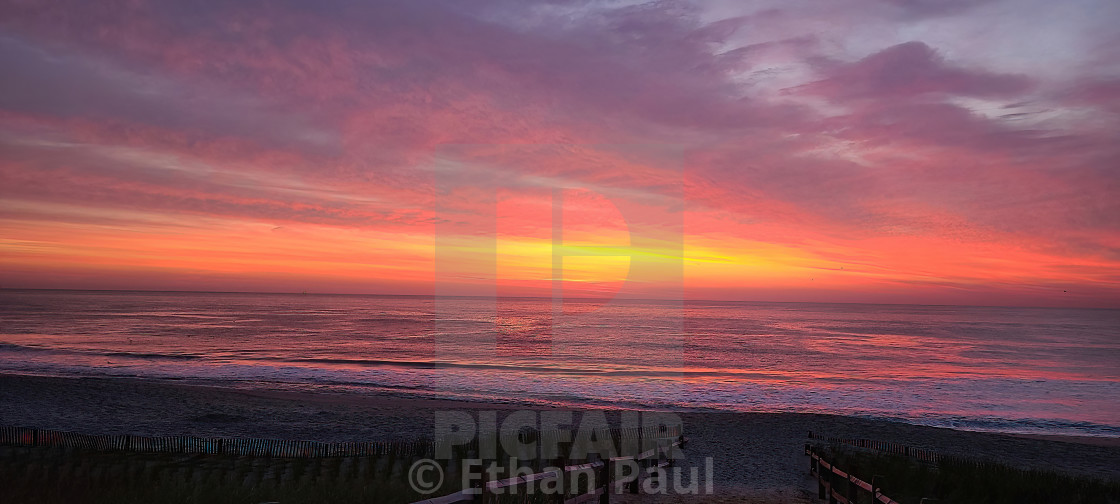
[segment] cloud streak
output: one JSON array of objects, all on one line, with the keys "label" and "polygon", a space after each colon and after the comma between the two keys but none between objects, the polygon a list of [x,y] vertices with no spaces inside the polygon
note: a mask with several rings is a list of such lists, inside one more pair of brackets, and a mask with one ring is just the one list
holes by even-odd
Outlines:
[{"label": "cloud streak", "polygon": [[[92,244],[125,240],[134,251],[152,250],[141,262],[161,272],[143,283],[183,286],[194,270],[200,284],[267,286],[243,261],[244,244],[227,247],[231,229],[282,229],[260,240],[261,264],[278,264],[275,290],[318,277],[323,290],[423,292],[432,272],[430,252],[435,227],[467,233],[495,214],[482,190],[520,190],[533,197],[556,188],[580,188],[653,202],[683,197],[687,291],[697,297],[1115,306],[1120,297],[1119,148],[1117,30],[1084,14],[1109,7],[1090,0],[1068,4],[1053,27],[1032,16],[1005,16],[1010,2],[848,0],[823,7],[798,2],[720,3],[481,2],[467,9],[455,2],[242,2],[200,7],[161,1],[123,2],[111,10],[76,1],[0,4],[0,129],[2,197],[9,203],[0,221],[9,239],[0,256],[9,269],[4,284],[63,286],[82,275],[83,253],[114,270],[128,271],[133,252],[116,259]],[[552,236],[537,215],[499,212],[528,248]],[[1047,54],[1007,45],[1034,30],[1048,38]],[[192,240],[205,248],[204,260],[186,260],[185,248]],[[991,34],[975,30],[999,14],[1003,25]],[[75,234],[73,226],[99,223],[94,232]],[[634,146],[657,146],[663,154],[650,155]],[[330,268],[316,262],[315,253],[330,255]],[[177,258],[160,264],[156,250]],[[594,224],[578,230],[595,237]]]}]

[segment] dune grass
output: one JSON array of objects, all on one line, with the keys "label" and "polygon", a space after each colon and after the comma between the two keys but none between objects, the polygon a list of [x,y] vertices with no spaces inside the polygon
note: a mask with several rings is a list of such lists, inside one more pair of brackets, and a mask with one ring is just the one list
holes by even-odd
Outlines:
[{"label": "dune grass", "polygon": [[[395,456],[293,458],[218,454],[183,454],[88,450],[62,447],[0,445],[0,503],[104,503],[139,504],[250,503],[277,502],[285,504],[314,503],[408,503],[461,491],[460,462],[444,462],[444,483],[431,494],[421,495],[408,484],[408,470],[419,456]],[[520,494],[493,496],[488,501],[494,504],[552,502],[554,497],[541,494],[527,495],[523,489]],[[544,465],[540,460],[530,465]]]},{"label": "dune grass", "polygon": [[[106,452],[51,447],[0,446],[0,502],[23,503],[243,503],[276,502],[288,503],[351,502],[411,502],[424,498],[412,490],[404,477],[410,461],[391,457],[347,457],[307,459],[221,455]],[[455,490],[448,481],[440,492],[449,493]]]},{"label": "dune grass", "polygon": [[999,463],[961,458],[950,458],[935,464],[923,463],[904,456],[865,451],[841,445],[833,445],[825,449],[825,457],[842,469],[870,482],[873,478],[884,494],[904,504],[918,504],[922,498],[937,499],[937,503],[953,503],[1018,504],[1023,503],[1120,504],[1120,481],[1105,481],[1093,478],[1068,474],[1053,470],[1025,469]]}]

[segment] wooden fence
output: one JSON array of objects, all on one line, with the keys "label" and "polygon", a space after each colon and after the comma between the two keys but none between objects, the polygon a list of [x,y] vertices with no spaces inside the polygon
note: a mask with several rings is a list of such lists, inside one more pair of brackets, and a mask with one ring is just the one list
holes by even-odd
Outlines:
[{"label": "wooden fence", "polygon": [[448,495],[415,502],[414,504],[445,504],[468,503],[477,504],[491,502],[496,496],[513,493],[513,489],[520,489],[522,496],[536,483],[551,479],[568,482],[570,478],[577,478],[580,473],[590,473],[595,475],[587,480],[596,482],[595,487],[576,495],[559,492],[553,496],[555,502],[565,504],[580,504],[592,502],[608,504],[612,493],[611,484],[620,486],[621,482],[613,482],[611,478],[616,474],[617,465],[631,461],[637,462],[640,472],[635,479],[627,483],[625,490],[630,493],[638,493],[640,484],[643,479],[657,476],[659,471],[670,465],[672,458],[670,454],[674,448],[683,448],[687,440],[682,434],[672,441],[661,443],[656,447],[636,455],[623,456],[566,466],[553,470],[516,477],[485,482],[480,488],[467,489]]},{"label": "wooden fence", "polygon": [[[995,460],[958,455],[940,453],[929,450],[898,443],[866,439],[823,436],[809,431],[808,438],[834,444],[841,444],[895,455],[906,456],[921,462],[933,465],[952,464],[960,466],[979,468],[1005,466],[1005,464]],[[1009,470],[1016,470],[1027,474],[1030,469],[1010,467]]]},{"label": "wooden fence", "polygon": [[394,455],[399,456],[430,456],[433,449],[432,442],[425,440],[407,441],[359,442],[328,443],[307,441],[246,438],[205,438],[186,436],[167,436],[155,437],[131,435],[94,435],[39,429],[15,427],[0,427],[0,444],[31,446],[51,446],[106,451],[123,451],[153,453],[193,453],[302,458]]},{"label": "wooden fence", "polygon": [[[471,458],[484,458],[478,455],[484,452],[483,446],[487,445],[492,447],[501,444],[501,436],[516,435],[521,442],[527,443],[538,442],[548,445],[557,446],[565,443],[562,439],[570,439],[573,433],[569,430],[548,430],[546,431],[529,431],[518,433],[507,432],[501,433],[484,433],[474,437],[468,442],[461,444],[456,443],[453,447],[441,446],[447,440],[436,440],[436,453],[446,453],[449,448],[459,457],[464,457],[468,454],[474,454]],[[605,429],[596,429],[596,435],[603,435],[608,439],[617,440],[620,445],[640,443],[642,439],[655,439],[681,436],[680,426],[653,426],[651,427],[613,427]],[[508,454],[514,456],[519,454]]]},{"label": "wooden fence", "polygon": [[[836,444],[844,444],[855,447],[869,449],[892,454],[906,456],[925,462],[937,463],[950,457],[931,451],[897,443],[865,439],[832,437],[818,435],[809,430],[808,438]],[[956,459],[959,457],[951,457]]]},{"label": "wooden fence", "polygon": [[[51,430],[8,426],[0,426],[0,444],[31,446],[51,446],[106,451],[124,451],[150,453],[192,453],[301,458],[365,456],[433,457],[438,446],[430,440],[328,443],[311,441],[252,438],[208,438],[185,436],[94,435]],[[609,428],[610,439],[625,441],[680,436],[680,430],[676,427],[663,429],[659,427],[633,428]],[[553,441],[570,437],[569,431],[532,431],[525,441]],[[497,439],[481,439],[477,437],[468,443],[455,446],[455,452],[460,455],[481,452],[480,443],[498,443]]]},{"label": "wooden fence", "polygon": [[860,495],[870,495],[872,502],[879,502],[883,504],[898,504],[898,502],[882,494],[879,488],[837,467],[826,460],[813,448],[807,444],[805,448],[806,454],[810,456],[810,474],[816,475],[818,483],[818,499],[828,499],[830,504],[854,504],[860,502]]}]

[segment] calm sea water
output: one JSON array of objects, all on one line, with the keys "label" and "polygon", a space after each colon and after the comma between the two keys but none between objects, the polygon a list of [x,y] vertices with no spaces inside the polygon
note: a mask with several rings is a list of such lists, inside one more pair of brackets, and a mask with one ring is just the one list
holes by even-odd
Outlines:
[{"label": "calm sea water", "polygon": [[976,430],[1120,436],[1120,310],[1105,310],[787,303],[570,302],[559,309],[551,300],[393,297],[313,295],[27,291],[0,290],[0,372],[68,376],[122,376],[181,380],[238,387],[386,391],[411,395],[502,401],[701,410],[824,412],[898,419],[909,422]]}]

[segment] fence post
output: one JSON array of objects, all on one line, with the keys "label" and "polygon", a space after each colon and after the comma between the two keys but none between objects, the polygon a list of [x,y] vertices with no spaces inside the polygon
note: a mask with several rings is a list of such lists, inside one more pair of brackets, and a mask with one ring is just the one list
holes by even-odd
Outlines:
[{"label": "fence post", "polygon": [[607,456],[603,461],[604,463],[600,472],[602,476],[601,482],[597,482],[596,488],[602,487],[604,492],[600,495],[599,504],[609,504],[611,491],[612,490],[611,477],[613,467],[608,453]]},{"label": "fence post", "polygon": [[881,486],[877,483],[882,481],[884,477],[881,475],[873,475],[870,483],[873,501],[881,491]]},{"label": "fence post", "polygon": [[819,467],[820,467],[818,462],[817,480],[818,484],[818,499],[823,499],[827,498],[828,492],[827,484],[825,479],[825,475],[821,473]]},{"label": "fence post", "polygon": [[828,474],[829,483],[828,488],[828,500],[829,504],[838,504],[837,500],[834,495],[833,492],[835,488],[837,480],[838,479],[835,471],[830,468],[827,474]]},{"label": "fence post", "polygon": [[[471,488],[476,490],[472,497],[472,503],[477,504],[481,504],[483,501],[483,493],[485,490],[485,484],[481,479],[484,476],[480,476],[480,481],[471,481]],[[473,468],[477,465],[480,469],[479,473],[484,474],[482,470],[484,466],[481,462],[470,462],[469,464],[464,459],[462,471],[469,471],[473,473]]]}]

